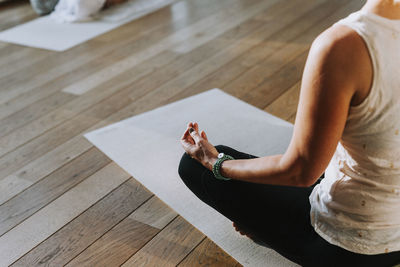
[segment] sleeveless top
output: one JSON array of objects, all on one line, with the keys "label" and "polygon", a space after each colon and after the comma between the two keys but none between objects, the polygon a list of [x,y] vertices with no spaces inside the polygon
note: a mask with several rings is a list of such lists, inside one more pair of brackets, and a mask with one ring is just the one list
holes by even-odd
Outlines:
[{"label": "sleeveless top", "polygon": [[317,233],[329,242],[352,252],[363,254],[381,254],[400,250],[400,20],[392,20],[370,13],[361,10],[336,23],[351,28],[361,36],[366,44],[372,61],[373,69],[373,82],[368,96],[361,104],[350,108],[344,131],[341,139],[325,173],[325,177],[313,190],[310,196],[311,212],[310,210],[311,223]]}]

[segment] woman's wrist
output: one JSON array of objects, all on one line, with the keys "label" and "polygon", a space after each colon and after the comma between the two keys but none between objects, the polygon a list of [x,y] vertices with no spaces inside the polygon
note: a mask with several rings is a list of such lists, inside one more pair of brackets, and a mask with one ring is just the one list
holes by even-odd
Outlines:
[{"label": "woman's wrist", "polygon": [[209,158],[208,158],[204,164],[203,163],[204,167],[205,167],[210,170],[212,171],[213,167],[216,162],[218,158],[217,156]]}]

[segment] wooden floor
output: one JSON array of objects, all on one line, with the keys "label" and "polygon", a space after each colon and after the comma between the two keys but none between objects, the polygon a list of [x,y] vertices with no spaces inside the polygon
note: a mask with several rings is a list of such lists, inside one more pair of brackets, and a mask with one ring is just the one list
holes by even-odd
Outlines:
[{"label": "wooden floor", "polygon": [[[0,42],[0,266],[62,266],[241,266],[237,262],[153,195],[82,137],[83,133],[183,98],[217,87],[247,102],[293,123],[295,116],[302,71],[311,42],[322,31],[341,18],[358,9],[364,1],[353,0],[182,0],[172,5],[64,52],[53,52]],[[0,6],[0,31],[35,18],[27,0],[18,0]]]}]

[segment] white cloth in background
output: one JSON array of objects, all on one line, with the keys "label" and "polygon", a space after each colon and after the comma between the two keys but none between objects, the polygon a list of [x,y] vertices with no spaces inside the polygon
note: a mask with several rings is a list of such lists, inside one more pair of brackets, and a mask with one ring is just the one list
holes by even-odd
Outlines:
[{"label": "white cloth in background", "polygon": [[92,16],[99,12],[104,5],[106,0],[60,0],[56,6],[54,11],[51,13],[51,17],[55,20],[59,22],[79,22],[88,21],[92,20]]},{"label": "white cloth in background", "polygon": [[364,40],[371,56],[374,74],[372,87],[368,97],[359,106],[351,107],[342,138],[326,171],[325,177],[320,184],[315,187],[310,197],[311,207],[311,221],[316,231],[329,242],[354,252],[364,254],[376,254],[400,251],[400,95],[400,77],[399,72],[400,52],[400,20],[392,20],[359,10],[337,23],[349,27],[356,31]]}]

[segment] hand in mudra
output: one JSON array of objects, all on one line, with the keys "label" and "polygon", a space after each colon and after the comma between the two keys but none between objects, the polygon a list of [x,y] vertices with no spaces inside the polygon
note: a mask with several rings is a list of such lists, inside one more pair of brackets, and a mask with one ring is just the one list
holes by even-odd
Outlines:
[{"label": "hand in mudra", "polygon": [[198,161],[204,166],[212,171],[212,167],[217,159],[218,154],[219,154],[215,147],[209,142],[207,136],[203,130],[200,134],[199,131],[199,127],[197,123],[189,123],[186,130],[183,135],[181,139],[181,143],[186,153],[190,156]]}]

